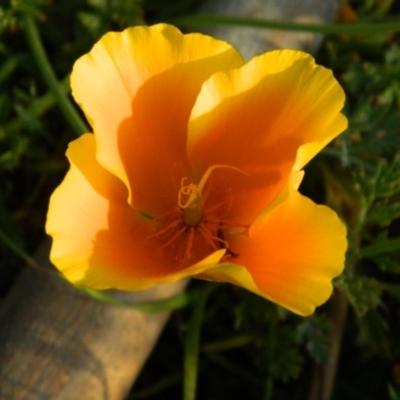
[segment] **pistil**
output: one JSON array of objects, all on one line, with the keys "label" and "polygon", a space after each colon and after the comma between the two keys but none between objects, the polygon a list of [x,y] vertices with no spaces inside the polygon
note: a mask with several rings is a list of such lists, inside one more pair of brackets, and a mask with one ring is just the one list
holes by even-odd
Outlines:
[{"label": "pistil", "polygon": [[202,217],[202,201],[201,196],[198,196],[195,201],[194,201],[188,206],[183,210],[183,220],[186,226],[192,228],[196,228],[200,222]]},{"label": "pistil", "polygon": [[[198,185],[191,183],[188,185],[184,185],[186,178],[182,178],[181,187],[178,194],[178,205],[183,211],[183,220],[186,226],[190,228],[196,228],[202,220],[202,209],[203,205],[202,192],[205,185],[209,177],[214,170],[218,168],[228,168],[236,170],[243,173],[244,172],[232,166],[224,165],[214,165],[207,170],[200,181]],[[186,199],[181,198],[186,196]]]}]

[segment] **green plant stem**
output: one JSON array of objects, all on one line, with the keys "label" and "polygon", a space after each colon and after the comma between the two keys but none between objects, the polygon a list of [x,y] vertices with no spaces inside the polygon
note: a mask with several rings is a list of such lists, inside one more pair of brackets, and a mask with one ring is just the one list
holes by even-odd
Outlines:
[{"label": "green plant stem", "polygon": [[176,384],[181,381],[181,374],[174,374],[174,375],[166,377],[155,383],[147,388],[136,391],[128,396],[126,400],[134,400],[156,398],[162,398],[162,391],[171,386]]},{"label": "green plant stem", "polygon": [[187,306],[193,302],[194,298],[194,294],[188,292],[184,292],[166,299],[162,300],[144,303],[136,303],[132,304],[119,300],[111,295],[107,294],[106,292],[98,291],[87,288],[77,288],[81,290],[91,297],[97,300],[107,304],[128,308],[131,308],[140,311],[148,313],[153,313],[165,311],[169,311],[183,308]]},{"label": "green plant stem", "polygon": [[17,244],[11,239],[1,230],[0,231],[0,241],[1,241],[10,249],[23,260],[30,265],[35,267],[39,267],[38,266],[34,260]]},{"label": "green plant stem", "polygon": [[201,291],[194,305],[185,341],[184,366],[183,398],[183,400],[195,400],[198,370],[199,346],[201,325],[203,321],[203,315],[206,302],[211,291],[215,286],[211,284],[208,284],[205,289]]},{"label": "green plant stem", "polygon": [[[348,166],[350,162],[354,164],[360,165],[364,167],[366,171],[374,172],[376,171],[376,167],[375,165],[364,160],[352,154],[347,154],[346,157],[346,162],[342,163]],[[337,158],[343,162],[343,153],[341,149],[333,148],[335,147],[327,147],[322,150],[320,154],[325,154],[323,155],[331,156]]]},{"label": "green plant stem", "polygon": [[372,244],[364,247],[360,249],[361,257],[369,257],[376,256],[382,254],[388,253],[399,252],[400,246],[400,239],[396,238],[398,239],[388,239],[383,242],[379,242],[376,244]]},{"label": "green plant stem", "polygon": [[[53,92],[49,91],[41,97],[34,100],[29,107],[27,111],[38,117],[42,116],[45,113],[51,108],[53,107],[56,101]],[[2,127],[0,127],[0,132],[4,130],[6,132],[13,132],[24,127],[24,122],[19,118],[15,118]],[[65,94],[69,93],[70,89],[69,80],[69,75],[59,82],[60,90]]]},{"label": "green plant stem", "polygon": [[[269,329],[266,347],[266,352],[267,350],[266,357],[269,370],[273,365],[275,361],[276,355],[276,326],[278,322],[276,314],[270,315],[269,325],[268,323]],[[266,381],[265,389],[265,393],[264,400],[272,400],[273,396],[274,384],[274,378],[268,370],[268,375]]]},{"label": "green plant stem", "polygon": [[311,32],[327,34],[343,34],[352,35],[363,34],[368,35],[380,33],[388,33],[400,31],[400,21],[394,21],[375,23],[360,23],[317,24],[299,23],[283,21],[269,20],[230,16],[214,15],[209,15],[203,14],[201,15],[190,15],[174,18],[168,21],[174,25],[190,27],[195,26],[226,25],[227,26],[243,26],[257,28],[265,28],[292,31]]},{"label": "green plant stem", "polygon": [[[331,313],[330,317],[332,328],[329,335],[330,345],[329,358],[323,367],[322,386],[320,395],[317,399],[324,400],[331,400],[335,384],[337,374],[339,359],[341,351],[346,323],[349,307],[349,303],[344,292],[337,292],[335,295],[331,303]],[[347,264],[347,268],[352,270],[355,266]]]},{"label": "green plant stem", "polygon": [[58,105],[66,120],[77,135],[79,135],[90,131],[86,124],[85,124],[68,98],[62,89],[45,52],[36,24],[32,16],[25,14],[23,18],[26,38],[33,56],[36,62],[43,79],[54,96]]}]

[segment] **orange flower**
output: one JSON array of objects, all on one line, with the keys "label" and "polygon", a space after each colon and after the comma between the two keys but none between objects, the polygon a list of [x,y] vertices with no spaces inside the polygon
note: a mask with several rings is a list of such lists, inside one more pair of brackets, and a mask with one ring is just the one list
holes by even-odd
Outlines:
[{"label": "orange flower", "polygon": [[182,35],[174,26],[161,25],[130,28],[123,32],[106,34],[89,53],[76,61],[71,78],[73,96],[85,113],[95,134],[86,134],[71,143],[67,152],[71,167],[64,180],[51,197],[46,231],[53,237],[51,260],[71,282],[97,289],[142,290],[157,284],[172,282],[190,276],[236,284],[256,293],[301,315],[309,315],[331,295],[333,278],[342,272],[346,247],[345,228],[334,212],[324,206],[319,206],[296,191],[302,179],[302,168],[310,159],[346,127],[346,118],[340,113],[344,100],[344,93],[328,69],[315,65],[313,58],[301,51],[285,50],[273,51],[254,58],[245,64],[240,54],[228,44],[200,34]]}]

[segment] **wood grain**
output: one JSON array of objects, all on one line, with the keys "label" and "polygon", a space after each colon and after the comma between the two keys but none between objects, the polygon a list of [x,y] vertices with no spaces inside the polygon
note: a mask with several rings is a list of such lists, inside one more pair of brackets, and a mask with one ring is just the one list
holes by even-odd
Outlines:
[{"label": "wood grain", "polygon": [[[231,0],[221,1],[207,0],[200,13],[207,14],[217,14],[247,17],[271,20],[278,20],[309,23],[328,23],[333,21],[341,4],[341,0],[255,0],[248,1],[242,0]],[[322,42],[323,35],[304,32],[294,32],[246,27],[219,26],[211,29],[198,29],[216,37],[230,42],[240,51],[246,60],[265,51],[282,48],[300,49],[314,54]]]},{"label": "wood grain", "polygon": [[[27,399],[32,400],[61,399],[65,400],[88,399],[120,400],[124,398],[152,349],[157,338],[169,315],[168,312],[148,314],[126,308],[107,305],[92,299],[73,287],[54,272],[29,268],[19,279],[0,311],[0,399],[5,400]],[[183,281],[175,284],[158,286],[151,290],[135,293],[121,293],[119,297],[130,302],[152,301],[168,297],[182,290],[187,283]],[[48,246],[37,256],[37,260],[43,260],[48,251]]]}]

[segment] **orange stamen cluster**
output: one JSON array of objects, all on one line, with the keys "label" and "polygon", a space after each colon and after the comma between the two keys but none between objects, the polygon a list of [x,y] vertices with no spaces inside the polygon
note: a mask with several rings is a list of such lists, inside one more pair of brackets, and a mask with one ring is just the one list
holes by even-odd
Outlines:
[{"label": "orange stamen cluster", "polygon": [[[207,170],[198,184],[192,183],[185,185],[187,178],[183,178],[181,182],[181,188],[179,189],[177,207],[166,214],[156,219],[163,222],[162,227],[153,235],[149,238],[157,238],[160,240],[158,250],[164,253],[170,254],[171,247],[173,256],[179,263],[187,265],[198,261],[212,252],[222,248],[229,249],[229,244],[224,237],[223,230],[230,228],[237,228],[239,225],[223,218],[230,208],[231,196],[226,196],[226,199],[213,206],[207,206],[207,198],[210,194],[210,187],[203,193],[208,179],[213,171],[217,168],[229,168],[241,171],[234,167],[223,165],[215,165]],[[207,253],[203,254],[206,247]]]}]

